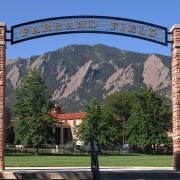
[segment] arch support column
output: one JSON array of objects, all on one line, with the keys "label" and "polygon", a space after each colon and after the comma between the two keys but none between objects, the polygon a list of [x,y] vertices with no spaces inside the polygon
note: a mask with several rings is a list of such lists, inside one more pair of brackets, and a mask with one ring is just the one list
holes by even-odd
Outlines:
[{"label": "arch support column", "polygon": [[174,25],[171,29],[173,45],[172,46],[172,99],[173,117],[173,147],[174,165],[174,170],[179,171],[180,171],[180,24],[176,25]]},{"label": "arch support column", "polygon": [[5,68],[6,62],[5,64],[6,56],[6,28],[5,23],[1,22],[0,23],[0,170],[2,171],[4,168],[4,130],[5,112]]}]

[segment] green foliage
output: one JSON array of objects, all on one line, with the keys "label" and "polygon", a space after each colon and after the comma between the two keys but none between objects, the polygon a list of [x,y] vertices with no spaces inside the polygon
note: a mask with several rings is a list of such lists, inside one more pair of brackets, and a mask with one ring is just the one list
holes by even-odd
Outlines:
[{"label": "green foliage", "polygon": [[34,145],[37,149],[37,153],[38,152],[38,148],[41,143],[43,143],[48,133],[48,123],[53,120],[49,118],[48,113],[48,112],[52,106],[49,95],[48,90],[40,74],[37,70],[32,70],[26,75],[22,81],[21,85],[15,92],[14,107],[14,111],[17,118],[14,123],[15,137],[15,143],[20,144],[30,144]]},{"label": "green foliage", "polygon": [[14,99],[13,110],[16,116],[20,117],[18,118],[38,117],[48,112],[52,105],[50,101],[50,96],[46,85],[45,84],[45,83],[41,76],[40,72],[36,70],[29,71],[22,81],[21,86],[16,89],[14,95]]},{"label": "green foliage", "polygon": [[137,146],[142,148],[146,148],[147,151],[151,150],[151,147],[155,148],[155,145],[158,145],[165,142],[167,135],[166,133],[171,130],[171,111],[169,106],[166,101],[166,99],[162,97],[155,92],[150,88],[151,89],[145,90],[146,89],[141,89],[135,93],[134,99],[134,103],[132,108],[132,112],[130,117],[127,122],[126,127],[126,132],[128,137],[128,141],[129,143]]},{"label": "green foliage", "polygon": [[108,96],[107,97],[105,101],[106,106],[111,110],[118,120],[119,119],[123,119],[121,118],[128,119],[130,115],[133,102],[133,93],[129,92],[125,92],[125,91],[123,92],[117,92]]},{"label": "green foliage", "polygon": [[116,121],[118,129],[118,135],[117,133],[118,141],[121,142],[122,142],[123,138],[123,126],[124,122],[126,122],[130,116],[131,115],[131,111],[134,100],[133,96],[135,95],[131,92],[128,92],[122,91],[120,92],[115,92],[115,93],[110,95],[106,97],[105,101],[105,105],[113,115]]},{"label": "green foliage", "polygon": [[172,126],[171,115],[171,108],[168,103],[166,98],[161,96],[155,92],[151,88],[146,90],[145,89],[141,89],[135,92],[117,92],[109,96],[105,100],[105,106],[100,105],[94,100],[88,105],[86,109],[87,113],[86,117],[82,123],[79,128],[79,134],[80,138],[87,141],[91,134],[95,135],[100,143],[100,144],[104,146],[110,144],[114,144],[118,142],[122,142],[124,133],[125,141],[140,148],[144,148],[146,152],[149,152],[159,145],[163,143],[170,147],[171,142],[167,136],[167,132],[171,131]]},{"label": "green foliage", "polygon": [[53,119],[49,118],[49,116],[40,116],[42,117],[38,117],[29,119],[16,120],[14,123],[15,137],[15,144],[30,144],[37,148],[41,144],[46,140],[50,131],[49,127],[49,123],[53,122]]},{"label": "green foliage", "polygon": [[81,139],[87,142],[91,136],[91,135],[95,135],[100,145],[102,146],[110,144],[113,144],[116,139],[117,131],[117,127],[114,120],[113,115],[104,107],[99,104],[96,100],[93,100],[87,105],[86,110],[87,114],[86,116],[80,125],[78,129],[78,135],[80,138]]},{"label": "green foliage", "polygon": [[13,122],[13,126],[15,133],[15,144],[28,144],[32,143],[30,142],[30,138],[29,135],[27,135],[29,129],[30,123],[30,121],[28,120],[15,120],[14,124]]}]

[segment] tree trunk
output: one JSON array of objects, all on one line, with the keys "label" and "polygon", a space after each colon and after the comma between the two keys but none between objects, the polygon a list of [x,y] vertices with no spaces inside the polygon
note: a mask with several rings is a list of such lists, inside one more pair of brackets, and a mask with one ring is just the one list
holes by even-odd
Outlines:
[{"label": "tree trunk", "polygon": [[151,145],[147,145],[145,148],[145,153],[148,154],[152,154],[153,153]]},{"label": "tree trunk", "polygon": [[151,145],[153,146],[153,154],[157,153],[156,152],[155,144]]},{"label": "tree trunk", "polygon": [[102,154],[102,150],[100,145],[99,144],[98,142],[97,144],[99,152],[99,154]]},{"label": "tree trunk", "polygon": [[39,155],[39,148],[40,147],[36,146],[36,155]]}]

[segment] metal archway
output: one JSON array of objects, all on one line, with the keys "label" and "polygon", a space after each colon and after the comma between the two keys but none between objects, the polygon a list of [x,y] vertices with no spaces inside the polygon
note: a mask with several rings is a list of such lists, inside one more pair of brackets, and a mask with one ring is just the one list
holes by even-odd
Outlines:
[{"label": "metal archway", "polygon": [[[173,139],[174,161],[174,170],[180,170],[180,25],[174,25],[171,30],[171,33],[164,27],[146,22],[123,18],[104,16],[66,16],[64,17],[59,17],[43,19],[37,20],[15,25],[11,27],[11,30],[7,30],[5,23],[0,22],[0,170],[4,170],[4,131],[5,109],[5,78],[6,42],[11,42],[12,45],[18,43],[32,39],[48,36],[61,34],[84,33],[97,33],[118,35],[131,37],[145,40],[160,44],[168,47],[168,43],[173,43],[172,50],[172,89],[173,111]],[[172,38],[173,42],[168,40],[168,35],[172,34]],[[10,38],[6,38],[6,35],[10,33]]]},{"label": "metal archway", "polygon": [[66,16],[64,17],[57,17],[37,20],[24,23],[15,25],[11,27],[11,31],[9,31],[11,34],[11,44],[13,44],[32,39],[48,36],[56,35],[61,34],[84,33],[92,33],[111,34],[116,35],[127,36],[141,39],[153,42],[167,46],[168,42],[168,37],[167,28],[157,25],[145,22],[129,19],[115,17],[105,16]]}]

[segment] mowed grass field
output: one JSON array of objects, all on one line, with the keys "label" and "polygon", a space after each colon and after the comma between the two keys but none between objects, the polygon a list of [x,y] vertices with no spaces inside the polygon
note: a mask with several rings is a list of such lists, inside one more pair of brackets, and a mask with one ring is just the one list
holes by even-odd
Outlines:
[{"label": "mowed grass field", "polygon": [[[5,166],[8,167],[68,167],[72,166],[77,167],[90,166],[90,161],[91,157],[87,155],[41,155],[37,156],[33,155],[6,155],[5,158]],[[102,166],[134,166],[163,167],[171,167],[173,162],[173,156],[171,155],[151,155],[135,154],[131,154],[129,155],[100,155],[99,158],[99,165]]]}]

